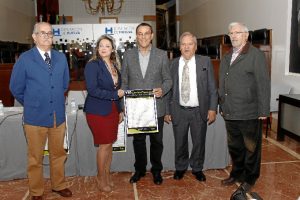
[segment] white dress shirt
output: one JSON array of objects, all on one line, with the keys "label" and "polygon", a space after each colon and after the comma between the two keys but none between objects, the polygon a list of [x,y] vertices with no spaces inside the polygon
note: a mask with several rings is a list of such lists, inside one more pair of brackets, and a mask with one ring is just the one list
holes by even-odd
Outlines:
[{"label": "white dress shirt", "polygon": [[[45,54],[45,51],[43,51],[37,47],[37,48],[43,59],[44,61],[45,59],[46,58],[44,54]],[[51,51],[47,51],[48,54],[51,59]]]},{"label": "white dress shirt", "polygon": [[183,68],[185,64],[184,59],[183,57],[180,58],[179,63],[179,69],[178,73],[179,77],[179,102],[181,106],[191,107],[195,107],[199,106],[198,95],[197,87],[196,70],[196,65],[195,56],[193,56],[188,62],[187,64],[189,68],[189,72],[190,88],[190,96],[189,101],[185,103],[182,99],[181,96],[181,90],[182,74]]}]

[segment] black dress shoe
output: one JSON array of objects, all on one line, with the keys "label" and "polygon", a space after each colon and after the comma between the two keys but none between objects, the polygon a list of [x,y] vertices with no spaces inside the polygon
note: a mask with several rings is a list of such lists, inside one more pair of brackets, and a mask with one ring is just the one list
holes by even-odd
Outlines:
[{"label": "black dress shoe", "polygon": [[198,181],[206,181],[206,178],[202,171],[197,171],[199,172],[192,172],[195,176]]},{"label": "black dress shoe", "polygon": [[182,179],[186,171],[187,170],[176,170],[173,177],[175,180],[179,180]]},{"label": "black dress shoe", "polygon": [[237,179],[233,177],[229,177],[221,181],[221,184],[224,186],[228,186],[232,185],[237,182]]},{"label": "black dress shoe", "polygon": [[142,172],[136,171],[132,177],[130,179],[130,183],[135,183],[140,180],[140,178],[145,176],[145,172]]},{"label": "black dress shoe", "polygon": [[153,180],[154,184],[159,185],[161,185],[163,181],[163,179],[160,172],[155,172],[157,173],[152,173],[153,175]]}]

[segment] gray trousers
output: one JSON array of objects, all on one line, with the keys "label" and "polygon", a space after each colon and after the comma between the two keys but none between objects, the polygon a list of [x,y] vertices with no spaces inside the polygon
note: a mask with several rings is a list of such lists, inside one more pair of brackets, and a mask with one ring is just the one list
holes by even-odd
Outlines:
[{"label": "gray trousers", "polygon": [[[202,119],[200,115],[200,111],[199,107],[193,108],[186,108],[180,107],[180,120],[174,125],[173,123],[173,128],[175,143],[175,166],[176,170],[187,170],[190,164],[193,172],[202,171],[205,157],[205,143],[207,127],[207,123]],[[192,151],[189,158],[188,135],[189,130],[190,128],[191,137],[193,146]]]}]

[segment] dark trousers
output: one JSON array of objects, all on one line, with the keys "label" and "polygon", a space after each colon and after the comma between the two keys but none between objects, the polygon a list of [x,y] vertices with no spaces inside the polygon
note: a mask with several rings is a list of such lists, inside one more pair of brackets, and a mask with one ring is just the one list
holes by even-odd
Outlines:
[{"label": "dark trousers", "polygon": [[[173,124],[173,128],[175,143],[175,166],[176,170],[187,170],[189,165],[191,166],[193,172],[197,172],[202,171],[205,158],[205,144],[207,127],[207,123],[202,120],[200,113],[200,107],[188,109],[181,108],[179,113],[181,117],[177,124]],[[192,144],[193,144],[192,151],[189,158],[188,134],[190,129]]]},{"label": "dark trousers", "polygon": [[[159,132],[157,133],[149,134],[150,140],[150,161],[152,165],[151,171],[152,173],[161,172],[163,168],[161,160],[163,149],[163,131],[164,117],[159,117],[158,120],[158,126]],[[146,172],[147,160],[146,138],[147,134],[139,134],[133,136],[133,144],[135,156],[135,170],[141,172]]]},{"label": "dark trousers", "polygon": [[251,185],[254,185],[260,174],[261,155],[262,133],[262,121],[257,119],[251,120],[227,120],[225,121],[227,132],[227,138],[229,151],[232,161],[233,166],[231,171],[230,176],[238,179],[238,180],[246,182]]}]

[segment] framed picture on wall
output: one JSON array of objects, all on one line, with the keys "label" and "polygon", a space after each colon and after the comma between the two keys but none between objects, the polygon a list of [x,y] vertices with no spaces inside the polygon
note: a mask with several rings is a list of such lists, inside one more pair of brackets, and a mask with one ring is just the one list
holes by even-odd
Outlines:
[{"label": "framed picture on wall", "polygon": [[104,24],[113,24],[111,23],[115,24],[113,23],[118,23],[118,18],[116,17],[99,17],[99,23]]},{"label": "framed picture on wall", "polygon": [[295,73],[300,74],[300,28],[300,0],[292,0],[291,19],[291,25],[290,44],[289,64],[289,72],[291,73]]}]

